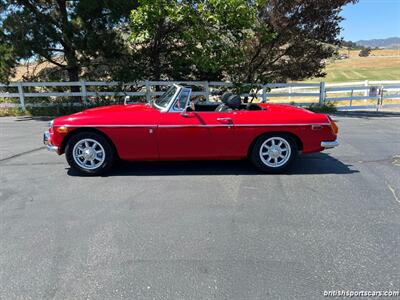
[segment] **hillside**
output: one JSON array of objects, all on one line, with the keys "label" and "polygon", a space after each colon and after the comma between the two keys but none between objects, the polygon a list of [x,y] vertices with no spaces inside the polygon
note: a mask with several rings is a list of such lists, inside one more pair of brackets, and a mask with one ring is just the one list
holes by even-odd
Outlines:
[{"label": "hillside", "polygon": [[400,37],[390,37],[392,38],[381,39],[361,40],[357,41],[356,44],[366,47],[374,48],[378,47],[379,48],[395,48],[400,47]]}]

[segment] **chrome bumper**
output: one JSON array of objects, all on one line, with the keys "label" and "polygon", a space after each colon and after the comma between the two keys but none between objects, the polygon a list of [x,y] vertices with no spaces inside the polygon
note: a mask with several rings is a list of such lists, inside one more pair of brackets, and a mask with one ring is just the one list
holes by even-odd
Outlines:
[{"label": "chrome bumper", "polygon": [[58,147],[51,144],[50,135],[50,133],[49,132],[45,132],[43,136],[43,142],[46,146],[48,150],[54,152],[58,152]]},{"label": "chrome bumper", "polygon": [[339,142],[336,140],[334,141],[322,141],[321,143],[321,147],[325,148],[326,149],[334,148],[335,147],[339,146]]}]

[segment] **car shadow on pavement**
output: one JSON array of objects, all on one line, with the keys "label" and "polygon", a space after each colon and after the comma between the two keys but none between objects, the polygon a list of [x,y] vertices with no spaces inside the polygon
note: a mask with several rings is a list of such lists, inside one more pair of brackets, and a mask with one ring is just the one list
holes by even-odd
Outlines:
[{"label": "car shadow on pavement", "polygon": [[[254,168],[250,162],[246,160],[240,161],[184,161],[162,162],[128,162],[124,161],[120,162],[111,170],[102,177],[116,176],[163,176],[186,175],[259,175],[267,176],[270,174],[265,174]],[[352,165],[347,165],[332,157],[324,153],[316,153],[318,154],[302,155],[297,159],[285,174],[287,175],[310,174],[347,174],[356,173],[359,171],[351,169]],[[68,175],[73,176],[83,176],[72,169],[68,169]]]}]

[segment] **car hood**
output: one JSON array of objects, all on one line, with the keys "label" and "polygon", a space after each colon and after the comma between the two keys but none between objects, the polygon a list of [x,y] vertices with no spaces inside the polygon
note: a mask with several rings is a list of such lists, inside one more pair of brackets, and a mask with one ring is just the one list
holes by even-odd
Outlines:
[{"label": "car hood", "polygon": [[[149,116],[154,114],[155,115],[159,113],[156,109],[146,104],[131,104],[127,105],[115,105],[98,107],[84,110],[84,111],[61,117],[54,119],[54,126],[61,125],[74,125],[81,124],[79,125],[100,124],[108,124],[119,123],[123,124],[130,121],[134,121],[134,119],[141,119]],[[132,113],[137,114],[134,118]]]},{"label": "car hood", "polygon": [[129,112],[136,111],[144,112],[147,111],[154,111],[154,108],[146,104],[141,103],[139,104],[119,105],[104,106],[87,109],[81,112],[74,114],[75,115],[89,114],[98,113],[112,113],[124,111],[131,111]]}]

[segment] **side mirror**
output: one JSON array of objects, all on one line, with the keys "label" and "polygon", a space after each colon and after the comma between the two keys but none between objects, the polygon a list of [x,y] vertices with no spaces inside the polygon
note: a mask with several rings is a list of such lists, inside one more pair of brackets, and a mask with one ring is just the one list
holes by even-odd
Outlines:
[{"label": "side mirror", "polygon": [[[195,106],[193,102],[190,102],[184,109],[181,113],[182,116],[185,117],[189,117],[194,114],[192,113],[190,113],[195,111]],[[188,113],[188,108],[190,108],[190,110]]]}]

